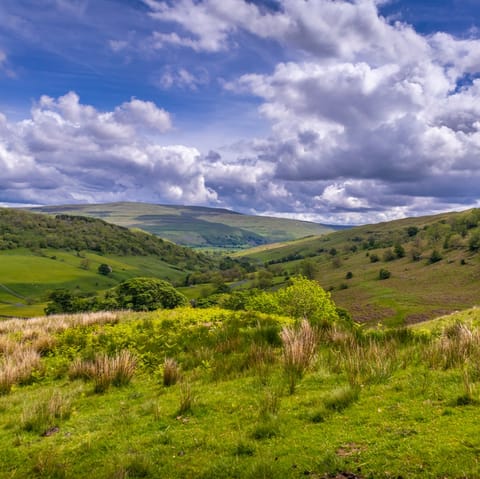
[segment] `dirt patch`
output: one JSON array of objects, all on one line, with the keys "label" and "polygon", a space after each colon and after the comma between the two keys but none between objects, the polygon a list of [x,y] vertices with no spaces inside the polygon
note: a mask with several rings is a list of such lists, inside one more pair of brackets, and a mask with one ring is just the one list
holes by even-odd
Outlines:
[{"label": "dirt patch", "polygon": [[348,457],[354,455],[360,454],[361,452],[365,450],[365,447],[357,444],[355,443],[350,443],[343,445],[337,449],[336,454],[337,456],[342,457]]}]

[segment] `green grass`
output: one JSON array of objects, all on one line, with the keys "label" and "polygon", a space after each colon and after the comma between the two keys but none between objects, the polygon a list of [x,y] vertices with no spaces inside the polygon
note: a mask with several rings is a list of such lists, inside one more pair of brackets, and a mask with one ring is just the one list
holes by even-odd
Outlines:
[{"label": "green grass", "polygon": [[[159,277],[173,282],[182,280],[186,273],[166,263],[156,256],[128,256],[100,255],[92,253],[82,253],[80,258],[77,254],[56,250],[42,250],[42,256],[25,249],[16,250],[0,251],[0,282],[6,289],[0,287],[0,315],[27,317],[43,314],[48,292],[58,288],[64,288],[83,293],[100,293],[116,285],[124,280],[139,276]],[[107,277],[97,273],[98,266],[103,263],[108,263],[112,268],[114,272]],[[85,270],[80,265],[85,258],[89,260],[89,269]]]},{"label": "green grass", "polygon": [[[479,476],[478,401],[460,402],[465,393],[463,366],[446,369],[428,366],[424,354],[428,344],[437,345],[438,337],[414,333],[400,341],[400,334],[375,331],[357,339],[347,331],[337,330],[323,336],[316,361],[301,378],[293,394],[289,394],[279,347],[274,348],[275,357],[266,376],[260,378],[257,367],[246,367],[243,360],[255,336],[256,324],[263,321],[279,321],[279,328],[290,320],[251,313],[235,313],[219,310],[187,310],[122,315],[117,323],[77,327],[56,333],[57,343],[53,351],[42,359],[43,366],[30,383],[15,386],[9,395],[0,397],[0,478],[55,477],[81,478],[148,477],[190,478],[329,477],[348,472],[363,477],[454,478]],[[130,384],[110,388],[102,393],[95,392],[93,381],[68,380],[64,366],[77,355],[86,357],[112,349],[123,349],[126,345],[138,359],[138,368]],[[351,387],[337,357],[350,344],[366,349],[373,336],[379,348],[397,356],[398,360],[388,377]],[[185,380],[165,388],[162,383],[161,367],[167,352],[181,364]],[[479,394],[480,376],[472,376],[470,387],[476,400]],[[467,315],[478,322],[478,310]],[[193,400],[182,410],[187,394]],[[450,316],[448,325],[459,319]],[[362,355],[369,363],[373,356]],[[26,328],[28,324],[21,322],[18,327]]]}]

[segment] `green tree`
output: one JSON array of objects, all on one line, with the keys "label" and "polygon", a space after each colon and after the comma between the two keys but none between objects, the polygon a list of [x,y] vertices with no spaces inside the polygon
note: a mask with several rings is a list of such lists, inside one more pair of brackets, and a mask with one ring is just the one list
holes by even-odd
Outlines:
[{"label": "green tree", "polygon": [[188,304],[185,296],[176,290],[171,284],[166,281],[153,278],[139,278],[135,278],[122,282],[115,290],[118,304],[121,308],[132,309],[136,311],[154,310],[159,308],[170,309]]},{"label": "green tree", "polygon": [[103,264],[100,264],[98,268],[98,273],[104,275],[109,275],[113,271],[111,267],[107,264]]}]

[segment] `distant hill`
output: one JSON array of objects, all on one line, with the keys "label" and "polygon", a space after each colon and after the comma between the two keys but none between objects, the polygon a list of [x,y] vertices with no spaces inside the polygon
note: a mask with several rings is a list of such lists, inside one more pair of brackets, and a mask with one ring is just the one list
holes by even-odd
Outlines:
[{"label": "distant hill", "polygon": [[[127,228],[107,223],[102,220],[64,214],[53,216],[0,207],[0,315],[30,316],[43,313],[48,291],[59,288],[66,288],[86,295],[101,292],[114,286],[123,280],[137,276],[151,276],[182,283],[185,277],[192,272],[209,270],[217,266],[212,259],[202,254],[141,231],[131,231]],[[113,269],[110,275],[98,274],[98,267],[105,263]]]},{"label": "distant hill", "polygon": [[100,218],[115,224],[131,228],[138,228],[181,245],[198,248],[244,248],[276,242],[287,241],[313,235],[319,235],[334,231],[335,227],[310,222],[270,217],[245,215],[224,209],[190,206],[175,206],[125,202],[119,203],[84,205],[68,205],[39,207],[31,210],[45,213],[79,215]]},{"label": "distant hill", "polygon": [[[330,290],[336,303],[350,311],[354,318],[360,322],[383,323],[398,325],[420,322],[434,317],[480,304],[480,208],[466,211],[406,219],[371,225],[360,226],[314,238],[308,238],[283,244],[259,247],[237,253],[237,257],[245,257],[260,264],[266,263],[277,279],[296,272],[306,272],[318,280],[323,287]],[[380,270],[385,270],[384,276],[391,276],[380,280]]]}]

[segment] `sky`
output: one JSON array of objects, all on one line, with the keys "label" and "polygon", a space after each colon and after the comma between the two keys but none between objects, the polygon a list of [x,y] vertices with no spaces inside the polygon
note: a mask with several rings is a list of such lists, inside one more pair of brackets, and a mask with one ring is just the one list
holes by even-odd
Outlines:
[{"label": "sky", "polygon": [[95,203],[126,201],[222,207],[245,213],[287,217],[331,224],[362,224],[480,206],[480,0],[0,0],[0,205]]}]

